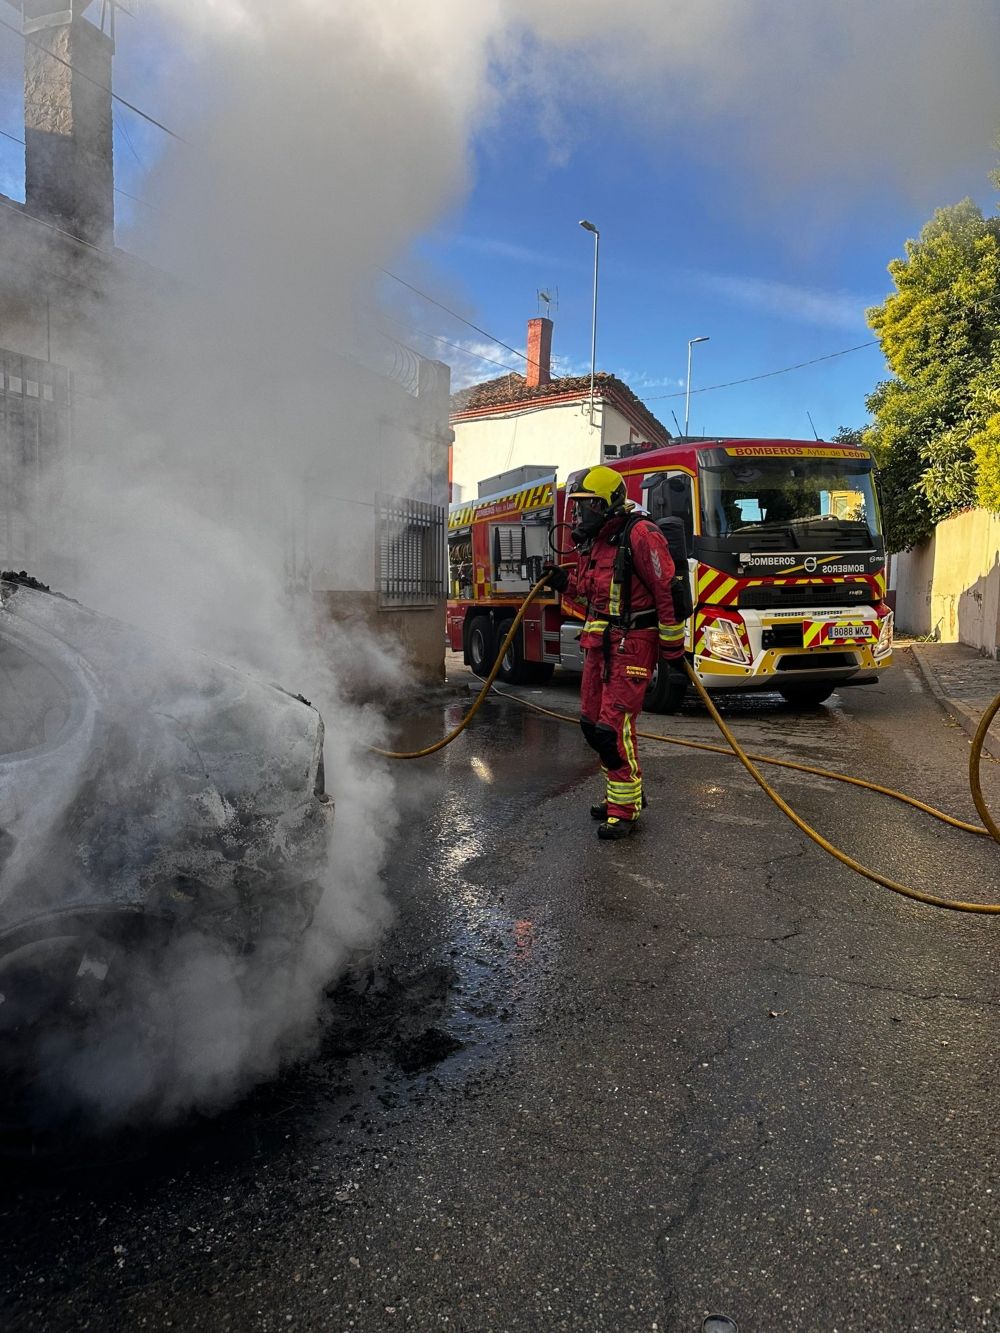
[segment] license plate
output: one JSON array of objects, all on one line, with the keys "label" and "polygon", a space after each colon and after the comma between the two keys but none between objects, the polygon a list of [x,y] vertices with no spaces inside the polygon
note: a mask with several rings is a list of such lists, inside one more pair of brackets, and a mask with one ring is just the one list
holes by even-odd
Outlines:
[{"label": "license plate", "polygon": [[831,639],[844,640],[849,639],[868,638],[866,627],[862,626],[833,625],[829,627],[828,636]]}]

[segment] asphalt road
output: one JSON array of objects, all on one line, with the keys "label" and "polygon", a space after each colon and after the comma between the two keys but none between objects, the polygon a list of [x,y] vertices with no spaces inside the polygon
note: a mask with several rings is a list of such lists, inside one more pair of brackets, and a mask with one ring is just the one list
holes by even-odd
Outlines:
[{"label": "asphalt road", "polygon": [[[729,1315],[744,1333],[790,1330],[967,1330],[1000,1327],[996,1097],[998,1082],[996,936],[1000,920],[925,909],[857,877],[801,838],[732,760],[646,743],[644,757],[651,808],[628,843],[599,844],[586,807],[600,794],[579,731],[495,699],[454,747],[398,773],[405,826],[389,874],[399,916],[370,989],[333,995],[323,1051],[218,1119],[40,1161],[4,1161],[0,1201],[1,1325],[7,1330],[143,1329],[698,1330],[710,1311]],[[847,691],[813,713],[795,713],[770,696],[728,711],[749,747],[875,779],[974,820],[965,774],[969,741],[927,694],[905,651],[879,687]],[[864,862],[939,894],[1000,899],[1000,850],[990,841],[952,831],[901,805],[815,777],[782,773],[777,786],[805,817]],[[647,728],[714,741],[710,720],[693,704],[678,718],[646,717]],[[465,707],[460,699],[414,720],[407,736],[432,738]],[[570,712],[573,685],[556,683],[525,697]],[[984,775],[994,810],[1000,809],[1000,765]]]}]

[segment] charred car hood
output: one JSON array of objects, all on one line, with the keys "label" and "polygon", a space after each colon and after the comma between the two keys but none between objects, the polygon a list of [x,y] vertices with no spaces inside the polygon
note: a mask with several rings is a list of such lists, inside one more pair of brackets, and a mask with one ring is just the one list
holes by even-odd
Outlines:
[{"label": "charred car hood", "polygon": [[169,911],[189,903],[226,912],[248,910],[248,899],[312,877],[324,852],[326,817],[322,785],[323,723],[317,711],[298,698],[200,654],[189,652],[45,591],[0,581],[0,936],[36,914],[82,907],[134,907]]}]

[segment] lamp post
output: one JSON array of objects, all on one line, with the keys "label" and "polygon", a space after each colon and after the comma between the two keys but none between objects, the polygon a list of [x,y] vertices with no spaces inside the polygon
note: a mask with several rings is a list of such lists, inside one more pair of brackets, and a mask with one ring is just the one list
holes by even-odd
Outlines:
[{"label": "lamp post", "polygon": [[707,336],[700,336],[688,341],[688,346],[687,371],[684,434],[686,438],[688,434],[690,397],[692,352],[693,344],[706,342],[711,339]]},{"label": "lamp post", "polygon": [[594,263],[593,286],[592,321],[592,346],[590,388],[590,418],[591,428],[594,424],[594,406],[595,384],[597,312],[598,294],[599,246],[600,234],[599,229],[591,222],[585,219],[578,224],[584,229],[594,235]]}]

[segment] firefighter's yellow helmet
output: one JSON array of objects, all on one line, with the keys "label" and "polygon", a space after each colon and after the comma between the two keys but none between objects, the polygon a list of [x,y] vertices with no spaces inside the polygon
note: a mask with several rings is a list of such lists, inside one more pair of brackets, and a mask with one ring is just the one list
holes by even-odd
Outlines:
[{"label": "firefighter's yellow helmet", "polygon": [[568,498],[572,500],[587,500],[600,499],[612,510],[616,510],[624,504],[626,493],[625,482],[621,475],[609,467],[601,465],[590,469],[571,493]]}]

